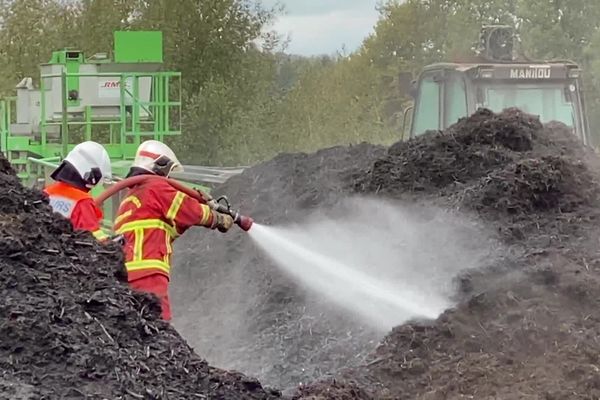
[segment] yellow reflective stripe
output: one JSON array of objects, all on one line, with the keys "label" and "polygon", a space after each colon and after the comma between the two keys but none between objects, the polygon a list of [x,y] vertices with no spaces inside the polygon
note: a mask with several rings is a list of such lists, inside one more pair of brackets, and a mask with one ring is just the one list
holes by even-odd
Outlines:
[{"label": "yellow reflective stripe", "polygon": [[135,237],[134,244],[133,261],[139,261],[143,259],[143,249],[144,233],[144,229],[142,228],[137,228],[139,229],[135,229],[134,234]]},{"label": "yellow reflective stripe", "polygon": [[108,238],[109,237],[105,232],[100,229],[98,230],[92,232],[92,233],[94,237],[98,240],[104,240]]},{"label": "yellow reflective stripe", "polygon": [[172,253],[171,240],[170,236],[169,235],[165,235],[165,243],[167,251],[164,257],[164,260],[167,264],[170,260],[170,254]]},{"label": "yellow reflective stripe", "polygon": [[116,217],[114,224],[117,225],[124,219],[132,215],[132,210],[129,210],[124,213]]},{"label": "yellow reflective stripe", "polygon": [[161,220],[157,219],[148,219],[146,220],[134,221],[123,224],[117,231],[116,234],[121,234],[127,232],[134,231],[137,229],[161,229],[165,231],[173,237],[179,236],[176,230],[170,225]]},{"label": "yellow reflective stripe", "polygon": [[166,215],[166,218],[174,223],[174,220],[185,198],[185,193],[181,192],[177,192]]},{"label": "yellow reflective stripe", "polygon": [[170,273],[170,265],[164,261],[158,260],[142,260],[138,261],[126,262],[125,265],[128,272],[137,271],[147,269],[158,269],[168,274]]},{"label": "yellow reflective stripe", "polygon": [[205,205],[206,204],[201,204],[202,216],[200,223],[200,225],[204,225],[203,226],[207,224],[209,220],[211,215],[212,215],[212,211],[209,206]]},{"label": "yellow reflective stripe", "polygon": [[123,200],[121,204],[123,204],[127,202],[132,202],[138,208],[142,207],[141,206],[141,201],[136,196],[132,195],[130,195]]}]

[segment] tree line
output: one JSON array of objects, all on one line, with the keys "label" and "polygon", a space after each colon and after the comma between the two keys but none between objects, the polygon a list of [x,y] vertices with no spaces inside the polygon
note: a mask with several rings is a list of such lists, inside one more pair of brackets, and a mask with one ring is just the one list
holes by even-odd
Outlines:
[{"label": "tree line", "polygon": [[282,12],[281,7],[267,8],[256,0],[0,0],[0,54],[1,60],[0,93],[7,96],[24,76],[38,77],[38,64],[49,60],[51,50],[74,46],[89,54],[111,50],[113,31],[125,29],[154,29],[163,31],[166,68],[183,72],[183,135],[172,142],[186,162],[220,165],[250,164],[286,151],[310,151],[327,146],[365,141],[388,144],[401,138],[404,112],[411,100],[399,77],[402,72],[417,75],[422,67],[432,62],[455,59],[471,52],[482,24],[499,23],[514,25],[519,35],[522,51],[530,57],[541,59],[570,59],[580,63],[585,72],[585,91],[592,129],[600,120],[600,3],[581,0],[384,0],[378,8],[380,16],[373,33],[352,53],[310,57],[285,55],[285,41],[268,27]]}]

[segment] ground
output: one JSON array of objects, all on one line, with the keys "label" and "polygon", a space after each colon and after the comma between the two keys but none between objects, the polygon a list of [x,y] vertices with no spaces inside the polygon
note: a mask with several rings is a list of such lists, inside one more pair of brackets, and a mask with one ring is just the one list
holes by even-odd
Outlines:
[{"label": "ground", "polygon": [[[4,159],[0,160],[0,291],[0,372],[0,398],[47,399],[187,399],[191,398],[264,399],[287,397],[298,399],[596,399],[600,398],[599,321],[600,283],[598,156],[584,148],[562,124],[542,125],[537,118],[510,109],[498,115],[482,109],[444,132],[428,132],[424,136],[386,148],[366,144],[322,150],[313,154],[283,154],[228,181],[216,191],[227,194],[235,205],[265,225],[299,221],[315,209],[335,209],[346,196],[357,195],[440,207],[458,215],[474,217],[490,230],[502,249],[487,261],[485,267],[456,276],[456,305],[433,321],[409,322],[384,333],[362,325],[338,312],[337,308],[306,292],[271,264],[240,230],[224,235],[197,228],[178,241],[173,295],[176,329],[160,321],[155,299],[131,292],[123,280],[122,258],[116,245],[99,246],[88,233],[73,233],[68,223],[53,213],[39,192],[23,188]],[[209,366],[240,370],[243,374]],[[283,389],[283,394],[262,384]]]}]

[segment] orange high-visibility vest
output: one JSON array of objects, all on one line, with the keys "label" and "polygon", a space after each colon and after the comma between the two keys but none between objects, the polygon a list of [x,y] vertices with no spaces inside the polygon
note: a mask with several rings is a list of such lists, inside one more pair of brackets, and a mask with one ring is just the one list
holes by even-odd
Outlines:
[{"label": "orange high-visibility vest", "polygon": [[91,194],[78,188],[62,182],[57,182],[44,188],[44,192],[48,195],[50,204],[54,211],[62,215],[70,220],[75,230],[86,230],[92,232],[95,237],[99,240],[103,240],[108,237],[101,229],[100,225],[103,215],[102,210],[96,206]]}]

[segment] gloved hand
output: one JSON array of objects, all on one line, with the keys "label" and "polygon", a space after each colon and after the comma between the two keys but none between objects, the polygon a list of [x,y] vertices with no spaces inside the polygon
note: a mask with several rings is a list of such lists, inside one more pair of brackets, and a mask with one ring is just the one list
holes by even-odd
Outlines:
[{"label": "gloved hand", "polygon": [[207,201],[207,205],[213,210],[217,210],[218,206],[219,206],[216,200],[215,200],[211,198],[211,199]]},{"label": "gloved hand", "polygon": [[218,213],[215,213],[215,226],[220,232],[224,233],[226,232],[232,227],[234,223],[233,219],[230,215]]}]

